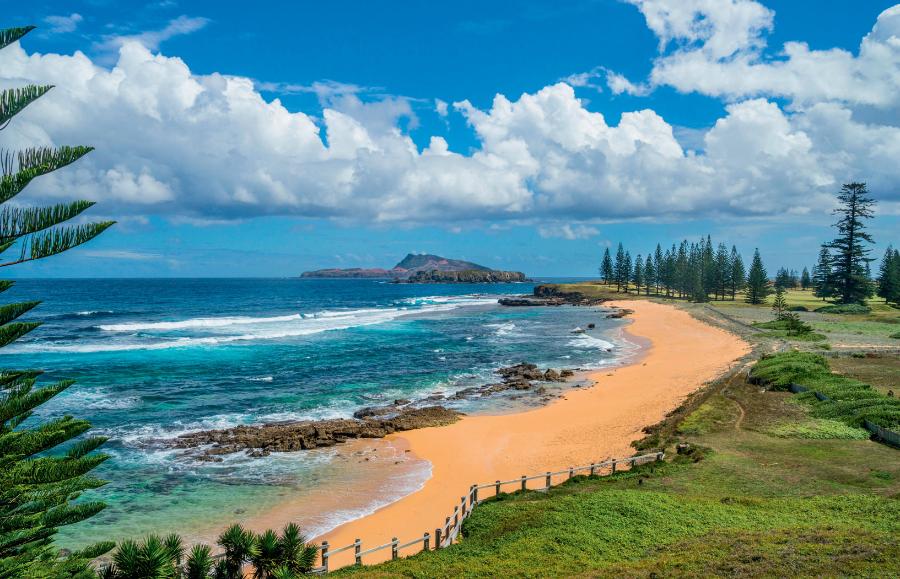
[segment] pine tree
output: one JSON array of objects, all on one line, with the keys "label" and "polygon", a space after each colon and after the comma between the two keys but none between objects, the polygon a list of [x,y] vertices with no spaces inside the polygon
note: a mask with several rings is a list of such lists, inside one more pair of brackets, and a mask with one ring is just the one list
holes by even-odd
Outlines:
[{"label": "pine tree", "polygon": [[613,268],[617,291],[620,291],[623,284],[627,279],[629,273],[629,269],[626,269],[625,257],[626,257],[624,248],[621,242],[618,245],[615,261],[614,268]]},{"label": "pine tree", "polygon": [[644,283],[644,265],[641,254],[638,254],[634,260],[634,264],[632,278],[637,294],[640,295],[641,289]]},{"label": "pine tree", "polygon": [[646,258],[644,269],[645,287],[645,295],[650,295],[651,289],[657,284],[657,269],[653,262],[652,255],[648,254]]},{"label": "pine tree", "polygon": [[724,243],[720,243],[717,249],[715,259],[715,298],[724,300],[728,285],[730,273],[730,267],[728,250]]},{"label": "pine tree", "polygon": [[872,218],[875,201],[869,197],[865,182],[844,184],[838,196],[841,205],[832,212],[840,217],[834,225],[839,235],[827,245],[837,253],[833,256],[833,271],[835,290],[840,303],[863,303],[871,294],[871,285],[866,274],[866,265],[872,260],[866,256],[870,251],[863,243],[873,243],[871,236],[866,232],[864,220]]},{"label": "pine tree", "polygon": [[600,270],[603,281],[607,286],[611,283],[614,276],[613,264],[608,247],[605,249]]},{"label": "pine tree", "polygon": [[878,295],[886,300],[887,303],[892,303],[896,304],[900,303],[900,254],[889,245],[880,264],[878,280]]},{"label": "pine tree", "polygon": [[729,281],[732,301],[736,299],[736,293],[743,290],[746,285],[746,273],[744,264],[741,256],[737,251],[734,245],[731,250],[730,262],[731,268]]},{"label": "pine tree", "polygon": [[660,287],[663,283],[664,272],[665,268],[664,255],[660,244],[658,242],[656,248],[654,255],[655,271],[655,277],[654,281],[656,294],[660,294]]},{"label": "pine tree", "polygon": [[832,259],[827,244],[823,244],[821,248],[816,266],[814,267],[812,281],[815,296],[824,300],[833,296],[835,291],[834,287],[832,271]]},{"label": "pine tree", "polygon": [[777,272],[775,278],[774,284],[776,288],[780,288],[785,289],[792,287],[792,284],[790,272],[785,268],[781,267]]},{"label": "pine tree", "polygon": [[809,289],[811,285],[811,279],[809,271],[806,266],[804,267],[801,274],[800,281],[800,285],[801,289],[805,291]]},{"label": "pine tree", "polygon": [[775,296],[773,303],[773,312],[775,315],[777,320],[783,319],[786,311],[787,305],[785,297],[785,288],[781,286],[776,285]]},{"label": "pine tree", "polygon": [[626,250],[625,255],[623,262],[622,277],[622,286],[625,293],[629,293],[629,285],[632,275],[632,259],[630,253]]},{"label": "pine tree", "polygon": [[753,304],[763,304],[770,292],[768,285],[768,278],[766,270],[762,262],[758,249],[756,249],[753,258],[747,280],[747,302]]},{"label": "pine tree", "polygon": [[[89,422],[68,416],[23,424],[37,408],[70,386],[69,380],[38,386],[39,370],[0,370],[0,504],[0,577],[66,577],[90,575],[88,561],[110,550],[112,543],[99,543],[61,559],[51,543],[58,527],[79,522],[99,512],[105,505],[93,501],[71,502],[83,492],[101,486],[104,482],[88,474],[108,457],[95,451],[106,441],[104,437],[79,437],[89,429]],[[94,204],[86,201],[31,208],[6,205],[34,179],[73,163],[92,150],[88,147],[28,148],[15,154],[7,152],[0,155],[0,203],[5,205],[0,215],[0,253],[11,252],[7,258],[0,258],[0,268],[52,256],[89,241],[110,226],[112,222],[99,222],[73,226],[64,224]],[[39,302],[10,303],[0,307],[0,347],[6,346],[39,326],[38,322],[21,322],[16,319],[37,306]],[[53,86],[30,86],[6,89],[0,95],[0,127],[6,127],[18,113],[49,91]],[[17,41],[34,28],[25,27],[0,30],[0,50]],[[14,282],[0,282],[0,293],[10,288]]]}]

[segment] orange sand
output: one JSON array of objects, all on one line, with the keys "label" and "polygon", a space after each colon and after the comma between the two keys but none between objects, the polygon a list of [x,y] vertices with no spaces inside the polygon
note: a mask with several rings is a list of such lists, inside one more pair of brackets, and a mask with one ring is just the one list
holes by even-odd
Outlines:
[{"label": "orange sand", "polygon": [[[406,444],[414,455],[432,463],[432,475],[422,489],[360,519],[347,523],[315,540],[327,539],[334,549],[361,537],[364,550],[398,537],[401,543],[435,530],[452,511],[472,484],[511,479],[612,458],[626,457],[634,453],[629,443],[642,437],[642,428],[660,421],[688,395],[726,370],[731,364],[750,350],[747,344],[734,335],[701,322],[675,307],[644,301],[620,301],[614,305],[635,310],[627,333],[649,341],[651,346],[644,357],[632,365],[593,373],[588,377],[597,383],[594,387],[568,391],[565,397],[539,409],[508,415],[466,417],[453,425],[403,432],[388,438]],[[353,562],[352,550],[332,557],[331,569]],[[368,564],[390,557],[389,548],[364,558]],[[416,546],[401,553],[410,554],[420,550]],[[544,481],[533,481],[537,489]]]}]

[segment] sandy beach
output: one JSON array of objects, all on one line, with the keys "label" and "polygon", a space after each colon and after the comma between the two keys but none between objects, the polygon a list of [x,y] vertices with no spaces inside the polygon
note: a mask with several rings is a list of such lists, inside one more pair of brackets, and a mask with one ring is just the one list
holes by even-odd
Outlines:
[{"label": "sandy beach", "polygon": [[[423,488],[362,518],[343,525],[314,540],[328,540],[334,549],[361,538],[364,550],[398,537],[402,543],[435,529],[454,508],[471,484],[518,477],[634,454],[629,443],[642,437],[642,428],[658,422],[692,392],[727,369],[733,363],[750,350],[747,344],[732,334],[699,321],[675,307],[644,301],[617,301],[613,305],[634,310],[627,334],[650,345],[644,354],[630,365],[593,373],[589,376],[596,386],[568,391],[564,397],[544,407],[510,415],[467,416],[453,425],[406,432],[390,436],[386,442],[406,448],[417,457],[431,462],[432,475]],[[279,526],[289,506],[285,510],[251,522],[251,526]],[[351,551],[333,557],[332,568],[353,562]],[[367,557],[365,562],[375,562],[390,557],[390,549]],[[402,554],[411,554],[419,549],[411,548]]]}]

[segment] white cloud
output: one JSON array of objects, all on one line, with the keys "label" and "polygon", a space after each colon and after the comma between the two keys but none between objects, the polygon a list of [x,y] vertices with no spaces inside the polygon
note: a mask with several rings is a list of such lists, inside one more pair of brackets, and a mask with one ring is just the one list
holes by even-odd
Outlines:
[{"label": "white cloud", "polygon": [[444,117],[448,116],[448,103],[440,99],[434,99],[435,110],[439,116]]},{"label": "white cloud", "polygon": [[541,237],[548,238],[561,238],[569,240],[586,239],[597,235],[601,232],[596,228],[591,226],[579,224],[554,224],[550,225],[539,226],[538,231]]},{"label": "white cloud", "polygon": [[44,22],[49,26],[48,32],[52,34],[69,33],[75,31],[80,23],[83,21],[83,17],[77,13],[73,13],[69,15],[51,15],[44,18]]},{"label": "white cloud", "polygon": [[813,50],[804,42],[786,42],[775,58],[763,53],[767,45],[765,33],[772,29],[773,13],[754,0],[628,0],[642,11],[649,26],[659,38],[662,55],[655,61],[650,77],[653,86],[668,85],[682,92],[695,92],[733,100],[758,96],[772,96],[790,99],[797,107],[824,101],[838,101],[849,104],[897,109],[900,104],[900,4],[882,11],[869,35],[862,38],[857,55],[843,49]]},{"label": "white cloud", "polygon": [[[25,81],[54,83],[57,87],[16,118],[4,134],[9,146],[88,142],[98,149],[76,165],[37,180],[26,190],[31,199],[79,196],[101,201],[104,213],[116,215],[155,215],[204,222],[274,214],[404,223],[516,220],[549,224],[543,232],[587,236],[590,226],[577,229],[573,222],[660,216],[779,215],[827,210],[841,181],[867,179],[873,192],[887,203],[900,199],[900,128],[861,119],[848,102],[827,100],[785,109],[765,97],[733,102],[710,130],[692,133],[691,142],[679,142],[674,128],[652,109],[627,112],[613,125],[600,113],[590,111],[568,83],[557,83],[512,99],[498,94],[489,108],[479,109],[465,99],[452,105],[474,131],[479,146],[467,154],[452,152],[443,136],[433,135],[426,149],[420,151],[407,132],[418,121],[408,98],[364,94],[351,84],[321,83],[308,87],[323,103],[320,118],[287,110],[278,98],[267,102],[252,79],[219,74],[195,75],[184,61],[147,49],[152,42],[124,41],[111,68],[99,66],[85,55],[28,54],[17,44],[0,51],[0,86],[21,85]],[[657,9],[651,21],[666,45],[677,44],[676,53],[740,55],[758,50],[758,35],[769,28],[766,14],[735,0],[730,3],[703,3],[713,16],[703,26],[687,16],[670,17]],[[883,15],[872,35],[883,48],[891,43]],[[729,18],[708,6],[732,4],[740,14]],[[558,223],[573,223],[569,230],[552,228]],[[435,111],[450,110],[435,100]]]}]

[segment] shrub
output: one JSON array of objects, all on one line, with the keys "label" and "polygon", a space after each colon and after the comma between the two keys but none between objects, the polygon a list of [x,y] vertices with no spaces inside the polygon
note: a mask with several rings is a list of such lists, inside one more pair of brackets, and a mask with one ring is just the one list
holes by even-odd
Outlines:
[{"label": "shrub", "polygon": [[815,312],[821,313],[844,314],[867,314],[871,312],[871,308],[870,307],[858,304],[838,304],[834,305],[828,305],[816,309]]},{"label": "shrub", "polygon": [[810,310],[806,307],[801,305],[796,305],[798,306],[791,306],[787,308],[787,311],[796,312],[807,312]]}]

